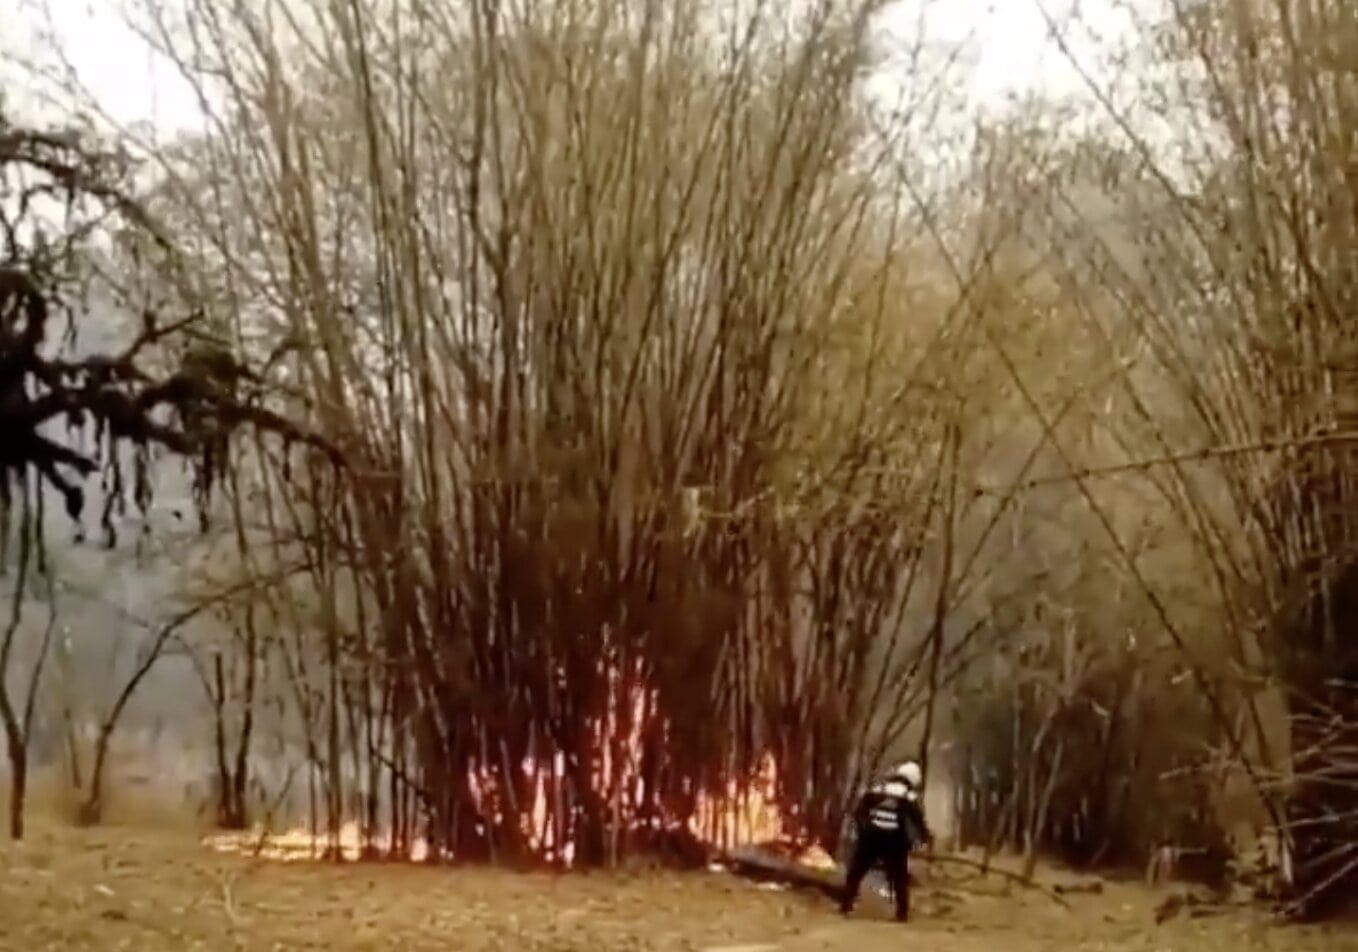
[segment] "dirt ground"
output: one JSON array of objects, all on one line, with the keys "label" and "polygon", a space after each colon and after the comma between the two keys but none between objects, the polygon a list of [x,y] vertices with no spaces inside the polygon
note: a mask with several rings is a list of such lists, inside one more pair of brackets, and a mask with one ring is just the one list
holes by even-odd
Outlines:
[{"label": "dirt ground", "polygon": [[886,905],[869,899],[851,919],[841,919],[825,899],[766,888],[722,874],[531,875],[492,870],[380,865],[287,864],[213,852],[187,833],[128,828],[85,830],[40,823],[23,844],[0,844],[0,950],[340,950],[590,950],[700,950],[732,952],[805,952],[835,949],[867,952],[908,947],[935,952],[1098,950],[1163,952],[1259,949],[1358,951],[1358,931],[1281,928],[1245,911],[1194,919],[1182,915],[1157,928],[1153,919],[1160,897],[1139,886],[1108,884],[1100,895],[1070,895],[1070,910],[1034,891],[1008,891],[998,882],[924,872],[913,921],[904,927],[888,921]]}]

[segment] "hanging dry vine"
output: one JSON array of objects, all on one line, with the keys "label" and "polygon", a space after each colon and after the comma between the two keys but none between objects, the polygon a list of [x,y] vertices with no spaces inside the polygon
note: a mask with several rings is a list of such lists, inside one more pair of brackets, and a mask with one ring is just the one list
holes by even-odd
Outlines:
[{"label": "hanging dry vine", "polygon": [[[62,495],[69,515],[79,519],[86,502],[83,480],[104,468],[108,476],[103,523],[110,545],[115,537],[111,516],[130,495],[143,509],[150,499],[149,452],[156,446],[194,461],[199,511],[226,462],[229,437],[244,425],[278,435],[286,444],[305,443],[339,462],[337,450],[264,404],[268,392],[264,380],[245,366],[222,344],[201,331],[206,319],[201,310],[187,308],[186,316],[167,320],[153,309],[142,309],[141,326],[131,343],[119,350],[72,357],[72,347],[52,346],[57,315],[67,315],[66,344],[74,343],[77,321],[89,313],[77,298],[84,253],[96,244],[95,236],[126,227],[172,256],[174,246],[124,187],[132,167],[126,156],[89,147],[79,135],[52,133],[13,125],[0,113],[0,226],[5,244],[0,259],[0,507],[8,507],[16,479],[30,470]],[[132,448],[133,479],[126,481],[119,447]],[[53,216],[63,219],[59,242],[46,237]],[[60,216],[43,215],[44,206],[56,203]]]}]

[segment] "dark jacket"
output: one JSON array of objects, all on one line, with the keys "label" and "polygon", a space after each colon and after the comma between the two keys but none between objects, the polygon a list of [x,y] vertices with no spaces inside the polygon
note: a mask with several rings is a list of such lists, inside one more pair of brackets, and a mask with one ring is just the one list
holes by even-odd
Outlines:
[{"label": "dark jacket", "polygon": [[903,837],[906,849],[932,841],[917,794],[901,781],[890,780],[873,785],[860,799],[854,815],[858,836]]}]

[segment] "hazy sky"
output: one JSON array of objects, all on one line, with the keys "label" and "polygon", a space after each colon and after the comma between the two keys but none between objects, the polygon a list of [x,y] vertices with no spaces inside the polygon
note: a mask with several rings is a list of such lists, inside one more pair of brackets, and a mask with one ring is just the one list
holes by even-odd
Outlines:
[{"label": "hazy sky", "polygon": [[[195,125],[196,101],[187,84],[126,25],[119,11],[124,0],[0,0],[0,58],[39,51],[45,46],[41,38],[49,22],[69,61],[77,68],[80,80],[115,118],[123,122],[150,121],[169,128]],[[1083,23],[1107,30],[1116,0],[903,0],[885,19],[885,28],[904,37],[916,32],[920,4],[926,5],[927,35],[950,41],[969,39],[972,45],[971,93],[983,102],[1000,102],[1007,94],[1038,86],[1061,94],[1080,90],[1081,81],[1049,39],[1043,9],[1064,22],[1073,8]],[[12,61],[0,80],[11,89],[22,89]],[[1077,42],[1088,35],[1087,25],[1067,29]]]}]

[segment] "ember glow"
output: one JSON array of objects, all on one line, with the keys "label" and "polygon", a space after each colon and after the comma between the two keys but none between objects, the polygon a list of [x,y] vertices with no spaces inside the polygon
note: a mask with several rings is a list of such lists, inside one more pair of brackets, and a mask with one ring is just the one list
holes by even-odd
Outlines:
[{"label": "ember glow", "polygon": [[[260,829],[248,832],[214,834],[205,839],[205,844],[218,851],[244,854],[284,862],[314,861],[331,854],[331,837],[325,832],[313,833],[305,828],[296,828],[284,832],[270,833]],[[360,825],[350,820],[340,826],[335,847],[340,857],[347,861],[357,861],[364,858],[366,846],[367,855],[390,856],[390,841],[380,836],[365,844]],[[425,861],[429,854],[428,844],[420,837],[413,841],[408,859],[415,862]]]}]

